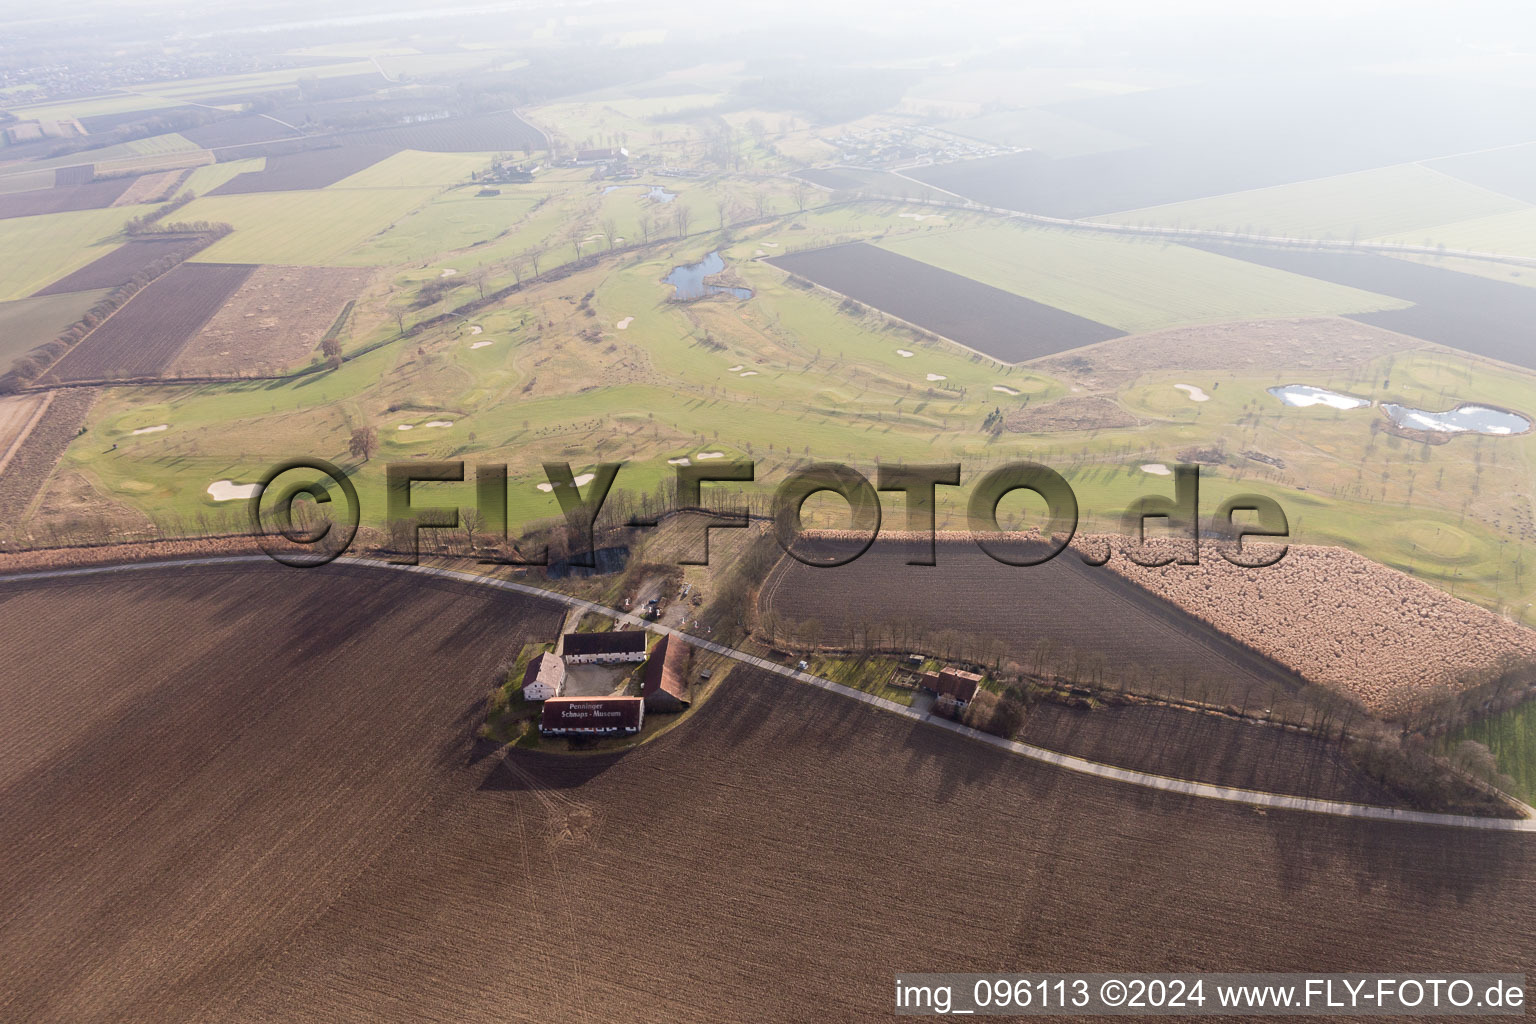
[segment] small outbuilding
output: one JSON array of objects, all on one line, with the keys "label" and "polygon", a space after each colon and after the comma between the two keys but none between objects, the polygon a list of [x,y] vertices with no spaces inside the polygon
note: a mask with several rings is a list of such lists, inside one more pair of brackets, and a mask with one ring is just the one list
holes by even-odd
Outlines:
[{"label": "small outbuilding", "polygon": [[581,697],[553,697],[545,701],[541,713],[540,730],[544,735],[593,736],[631,735],[641,731],[645,711],[644,700],[640,697],[614,696],[597,698]]},{"label": "small outbuilding", "polygon": [[526,669],[522,687],[524,700],[535,701],[544,701],[560,695],[563,689],[565,678],[565,667],[561,659],[550,653],[543,653],[531,660]]},{"label": "small outbuilding", "polygon": [[691,647],[675,636],[663,636],[652,650],[645,666],[642,693],[646,708],[652,712],[679,712],[691,704],[687,670],[691,655]]},{"label": "small outbuilding", "polygon": [[638,663],[646,660],[646,648],[647,634],[642,630],[580,633],[568,633],[563,636],[562,654],[567,664],[580,664],[593,663],[601,664]]}]

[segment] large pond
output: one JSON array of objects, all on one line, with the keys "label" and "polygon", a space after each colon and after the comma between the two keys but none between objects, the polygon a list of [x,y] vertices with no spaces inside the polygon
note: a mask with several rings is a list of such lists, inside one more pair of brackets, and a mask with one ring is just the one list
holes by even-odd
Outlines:
[{"label": "large pond", "polygon": [[662,280],[675,288],[675,298],[680,301],[690,301],[714,294],[729,294],[740,299],[751,298],[751,289],[707,284],[704,279],[725,270],[725,263],[717,251],[709,254],[702,260],[696,263],[676,267]]},{"label": "large pond", "polygon": [[1496,436],[1503,436],[1525,433],[1531,428],[1531,421],[1525,417],[1509,411],[1472,403],[1465,403],[1445,412],[1436,413],[1385,402],[1381,407],[1395,425],[1406,429],[1439,433],[1474,433]]},{"label": "large pond", "polygon": [[1343,410],[1367,407],[1372,402],[1368,399],[1307,385],[1292,384],[1267,389],[1269,393],[1277,397],[1287,406],[1304,407],[1320,405]]}]

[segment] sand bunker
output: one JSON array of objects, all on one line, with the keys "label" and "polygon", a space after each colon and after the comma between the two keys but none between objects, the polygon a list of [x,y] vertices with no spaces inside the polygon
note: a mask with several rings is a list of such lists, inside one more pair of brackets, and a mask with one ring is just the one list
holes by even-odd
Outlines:
[{"label": "sand bunker", "polygon": [[1186,384],[1175,384],[1174,387],[1178,389],[1186,392],[1191,400],[1197,402],[1203,402],[1208,401],[1210,396],[1199,387]]},{"label": "sand bunker", "polygon": [[777,248],[779,244],[774,242],[768,241],[762,241],[761,244],[766,247]]},{"label": "sand bunker", "polygon": [[472,325],[470,328],[470,333],[473,335],[478,335],[483,333],[483,327],[476,325]]},{"label": "sand bunker", "polygon": [[992,390],[1011,396],[1017,396],[1021,394],[1020,391],[1004,385],[994,385]]},{"label": "sand bunker", "polygon": [[926,374],[926,380],[930,382],[936,382],[948,379],[946,375],[931,373]]},{"label": "sand bunker", "polygon": [[931,220],[943,222],[945,219],[944,215],[934,214],[902,213],[898,215],[902,218],[910,219],[920,223]]},{"label": "sand bunker", "polygon": [[734,366],[727,368],[727,372],[737,372],[743,370],[744,366],[741,364],[739,364]]},{"label": "sand bunker", "polygon": [[[588,473],[575,476],[574,481],[578,487],[583,486],[595,479],[594,474]],[[538,490],[547,493],[553,492],[554,485],[548,482],[546,482],[536,485]]]},{"label": "sand bunker", "polygon": [[723,458],[725,453],[717,451],[699,453],[696,457],[699,461]]},{"label": "sand bunker", "polygon": [[753,255],[757,257],[765,256],[767,254],[765,249],[759,248],[755,249]]},{"label": "sand bunker", "polygon": [[680,466],[686,466],[691,465],[690,457],[684,456],[682,457],[668,459],[667,461],[669,465]]},{"label": "sand bunker", "polygon": [[207,487],[207,493],[216,501],[247,500],[259,494],[262,488],[260,484],[236,484],[226,479],[213,482]]},{"label": "sand bunker", "polygon": [[904,358],[910,358],[916,354],[911,351],[902,349],[895,350],[898,355]]},{"label": "sand bunker", "polygon": [[1140,470],[1153,475],[1166,476],[1171,475],[1171,471],[1166,465],[1158,463],[1140,465]]},{"label": "sand bunker", "polygon": [[754,376],[758,375],[758,371],[753,371],[749,370],[743,372],[738,375],[742,377],[747,377]]},{"label": "sand bunker", "polygon": [[451,427],[453,425],[453,421],[441,420],[432,420],[423,424],[424,427],[431,428]]},{"label": "sand bunker", "polygon": [[408,431],[414,429],[414,425],[410,424],[402,424],[396,427],[398,431]]},{"label": "sand bunker", "polygon": [[157,425],[138,428],[131,431],[132,435],[140,435],[164,431],[168,429],[168,424],[161,424]]},{"label": "sand bunker", "polygon": [[441,271],[440,278],[448,278],[456,275],[460,272],[454,268],[448,268]]},{"label": "sand bunker", "polygon": [[627,316],[615,324],[618,330],[626,330],[635,319],[633,316]]},{"label": "sand bunker", "polygon": [[493,344],[492,342],[487,340],[474,343],[470,346],[471,350],[487,347]]}]

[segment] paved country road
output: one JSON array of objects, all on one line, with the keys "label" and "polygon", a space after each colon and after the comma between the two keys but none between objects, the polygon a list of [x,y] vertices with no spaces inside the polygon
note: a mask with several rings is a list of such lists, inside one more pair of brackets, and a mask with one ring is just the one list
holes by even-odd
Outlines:
[{"label": "paved country road", "polygon": [[[395,563],[368,558],[344,558],[339,564],[426,575],[548,599],[574,609],[605,614],[630,627],[676,636],[697,647],[885,711],[955,733],[1002,750],[1069,771],[1161,791],[1252,806],[1352,818],[1506,832],[1536,833],[1536,817],[1528,806],[1522,819],[1501,819],[1434,813],[1292,796],[1191,781],[1127,769],[983,733],[947,719],[934,717],[882,698],[606,606],[539,587],[458,570]],[[218,556],[28,572],[0,576],[0,585],[52,578],[64,578],[189,567],[270,562],[265,555]]]}]

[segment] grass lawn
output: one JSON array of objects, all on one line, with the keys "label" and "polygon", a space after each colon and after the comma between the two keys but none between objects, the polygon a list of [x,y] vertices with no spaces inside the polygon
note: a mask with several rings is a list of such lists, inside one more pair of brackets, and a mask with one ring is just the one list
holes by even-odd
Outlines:
[{"label": "grass lawn", "polygon": [[109,288],[0,302],[0,368],[8,367],[13,360],[35,347],[52,340],[66,327],[77,320],[92,306],[111,292]]},{"label": "grass lawn", "polygon": [[266,157],[255,157],[239,160],[214,163],[196,168],[183,186],[182,191],[191,191],[196,195],[201,196],[226,183],[242,173],[252,173],[265,170]]},{"label": "grass lawn", "polygon": [[185,98],[208,97],[273,89],[295,84],[304,79],[369,74],[377,71],[371,61],[357,60],[324,65],[307,65],[261,72],[190,79],[171,80],[138,86],[138,91],[155,97],[171,98],[179,102]]},{"label": "grass lawn", "polygon": [[1405,307],[1405,302],[1178,245],[1067,233],[1055,230],[992,224],[883,241],[882,247],[996,287],[1132,333],[1180,325],[1246,318],[1315,316]]},{"label": "grass lawn", "polygon": [[50,188],[54,185],[55,176],[53,170],[16,170],[8,174],[5,169],[0,169],[0,194],[5,194]]},{"label": "grass lawn", "polygon": [[202,148],[179,134],[169,133],[144,139],[131,141],[124,144],[131,153],[141,156],[155,156],[201,150]]},{"label": "grass lawn", "polygon": [[[1431,229],[1395,234],[1382,240],[1416,244],[1444,245],[1449,248],[1531,257],[1536,257],[1536,208],[1521,207],[1507,212],[1441,224]],[[1531,268],[1524,268],[1528,275]]]},{"label": "grass lawn", "polygon": [[199,262],[222,262],[291,265],[321,265],[339,261],[344,253],[384,231],[411,210],[425,203],[438,190],[431,186],[399,189],[316,190],[201,197],[178,212],[177,219],[187,221],[205,220],[231,223],[236,231],[196,255]]},{"label": "grass lawn", "polygon": [[[473,189],[460,189],[432,197],[428,202],[404,214],[387,229],[367,239],[332,261],[340,265],[392,265],[438,261],[442,254],[472,246],[487,245],[516,229],[538,201],[538,197],[507,191],[497,197],[478,197]],[[479,253],[473,253],[475,263],[483,260]],[[468,267],[454,267],[462,272]]]},{"label": "grass lawn", "polygon": [[1522,705],[1484,720],[1473,723],[1456,733],[1451,739],[1452,743],[1468,739],[1482,743],[1490,749],[1496,757],[1500,770],[1516,781],[1512,794],[1527,802],[1536,802],[1536,701],[1528,701]]},{"label": "grass lawn", "polygon": [[[41,288],[106,254],[123,240],[118,234],[123,224],[138,212],[132,206],[0,220],[0,251],[13,257],[0,260],[0,302],[24,298]],[[26,258],[14,258],[23,253]]]},{"label": "grass lawn", "polygon": [[[1197,447],[1220,447],[1227,462],[1203,473],[1206,514],[1226,495],[1257,491],[1281,502],[1299,542],[1341,543],[1489,606],[1517,611],[1536,596],[1523,568],[1525,495],[1536,485],[1536,437],[1461,438],[1433,447],[1370,432],[1380,410],[1288,409],[1263,390],[1274,383],[1306,383],[1436,410],[1480,400],[1536,414],[1536,378],[1427,348],[1323,379],[1243,373],[1146,372],[1113,395],[1140,426],[1034,435],[983,430],[986,417],[1068,395],[1068,385],[1034,369],[1007,366],[892,325],[875,311],[844,311],[834,296],[795,287],[758,257],[859,238],[1129,331],[1204,320],[1313,315],[1398,306],[1390,299],[1178,246],[1025,229],[950,211],[935,220],[922,208],[866,203],[794,210],[793,182],[774,180],[767,207],[787,215],[773,223],[716,231],[720,203],[739,221],[761,180],[734,174],[660,184],[678,195],[672,204],[646,199],[644,187],[605,191],[587,169],[551,171],[486,199],[444,184],[485,164],[485,154],[401,154],[326,190],[198,198],[177,219],[229,220],[237,231],[198,256],[204,261],[391,266],[394,294],[363,301],[349,352],[395,336],[394,309],[448,267],[465,277],[483,265],[492,288],[513,282],[511,259],[544,245],[544,271],[575,256],[568,225],[577,224],[585,253],[603,248],[602,221],[634,240],[643,216],[669,224],[680,205],[692,212],[691,234],[521,291],[500,305],[299,380],[107,390],[60,469],[77,472],[107,499],[171,522],[244,515],[242,502],[215,503],[205,491],[213,480],[253,481],[277,460],[310,453],[352,467],[345,439],[359,423],[379,429],[380,451],[354,471],[367,525],[383,523],[383,466],[401,458],[507,463],[514,526],[559,515],[539,463],[568,460],[579,475],[601,461],[624,461],[619,490],[650,494],[676,474],[667,461],[709,453],[758,460],[757,494],[763,496],[805,458],[851,463],[872,476],[879,461],[962,461],[967,488],[941,490],[941,514],[957,522],[969,484],[990,468],[1025,457],[1054,466],[1075,486],[1088,528],[1110,527],[1137,496],[1171,491],[1170,481],[1139,469]],[[0,298],[19,298],[100,254],[131,209],[0,221],[0,244],[33,255],[0,273]],[[751,297],[675,304],[663,276],[717,248]],[[471,506],[475,488],[472,482],[423,486],[420,501]],[[469,300],[475,289],[468,281],[441,304],[411,312],[408,324]],[[206,190],[243,165],[199,169],[192,186]],[[1211,400],[1194,404],[1176,383],[1202,386]],[[1283,471],[1244,457],[1248,450],[1279,458]],[[168,430],[134,436],[133,429],[164,423]],[[904,521],[893,498],[887,525]]]},{"label": "grass lawn", "polygon": [[396,188],[429,185],[455,185],[468,182],[472,173],[487,170],[495,153],[444,153],[407,150],[395,154],[332,185],[331,189]]},{"label": "grass lawn", "polygon": [[1476,218],[1502,216],[1529,208],[1523,203],[1417,164],[1405,164],[1314,180],[1108,215],[1093,219],[1109,222],[1171,225],[1262,234],[1341,239],[1390,236],[1420,244],[1427,237],[1439,237],[1438,226]]},{"label": "grass lawn", "polygon": [[93,97],[85,97],[17,108],[10,111],[20,119],[57,120],[154,110],[180,105],[178,100],[134,93],[111,93]]},{"label": "grass lawn", "polygon": [[809,659],[811,673],[835,682],[908,706],[912,704],[917,690],[891,684],[898,672],[906,671],[893,659],[870,656],[866,657],[816,657]]}]

